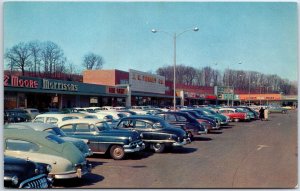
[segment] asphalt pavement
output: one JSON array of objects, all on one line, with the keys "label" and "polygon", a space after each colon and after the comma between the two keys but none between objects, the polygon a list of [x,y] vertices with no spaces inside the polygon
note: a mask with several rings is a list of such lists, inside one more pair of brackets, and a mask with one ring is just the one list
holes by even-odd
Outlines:
[{"label": "asphalt pavement", "polygon": [[180,148],[175,148],[164,153],[158,154],[147,150],[137,154],[130,154],[125,160],[117,161],[103,155],[95,155],[87,159],[93,164],[92,173],[79,180],[61,180],[54,183],[55,188],[155,188],[294,188],[298,186],[297,145],[297,111],[291,111],[287,114],[270,114],[270,121],[233,122],[226,126],[222,130],[214,131],[213,133],[199,136],[192,143]]}]

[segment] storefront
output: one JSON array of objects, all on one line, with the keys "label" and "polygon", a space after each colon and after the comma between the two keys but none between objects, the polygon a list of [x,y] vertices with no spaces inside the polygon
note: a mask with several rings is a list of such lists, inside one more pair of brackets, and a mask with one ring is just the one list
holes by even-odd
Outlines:
[{"label": "storefront", "polygon": [[[173,94],[169,93],[173,90],[165,80],[165,77],[157,75],[130,69],[129,72],[122,71],[118,70],[88,70],[83,72],[83,79],[84,83],[99,84],[111,86],[116,87],[121,87],[126,88],[126,96],[127,94],[126,102],[126,106],[137,105],[156,105],[158,106],[171,105],[173,100]],[[178,96],[178,101],[180,100]]]},{"label": "storefront", "polygon": [[48,108],[56,108],[60,109],[66,107],[66,108],[73,107],[104,106],[102,105],[116,105],[119,103],[123,103],[126,96],[126,89],[119,87],[117,91],[113,92],[106,86],[102,85],[87,84],[78,82],[57,80],[15,76],[5,75],[4,78],[4,108],[7,109],[22,107],[31,108],[37,108],[42,110]]},{"label": "storefront", "polygon": [[239,94],[239,97],[241,104],[248,105],[252,104],[259,105],[282,105],[282,95],[280,94]]}]

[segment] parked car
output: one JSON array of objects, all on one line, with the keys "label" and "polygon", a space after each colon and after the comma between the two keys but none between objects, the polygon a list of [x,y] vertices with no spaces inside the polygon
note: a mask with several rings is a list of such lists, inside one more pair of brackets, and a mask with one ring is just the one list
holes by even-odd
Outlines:
[{"label": "parked car", "polygon": [[86,160],[82,153],[71,143],[65,141],[59,137],[50,133],[30,130],[20,129],[13,129],[4,128],[3,132],[4,134],[3,138],[4,140],[4,155],[35,161],[33,162],[43,163],[51,165],[52,169],[49,176],[55,179],[59,179],[80,178],[91,171],[91,166]]},{"label": "parked car", "polygon": [[250,117],[247,113],[239,111],[238,109],[230,108],[223,108],[219,109],[219,111],[220,113],[229,117],[231,121],[236,121],[234,122],[243,121],[250,121]]},{"label": "parked car", "polygon": [[11,109],[9,110],[5,110],[4,112],[4,116],[5,116],[8,118],[6,119],[8,123],[21,122],[28,121],[32,120],[31,119],[30,115],[25,112],[24,110],[20,109]]},{"label": "parked car", "polygon": [[112,116],[114,121],[117,121],[124,117],[125,117],[127,116],[123,113],[115,110],[97,110],[96,113],[99,113],[105,115],[110,115]]},{"label": "parked car", "polygon": [[278,113],[287,114],[288,110],[284,108],[280,107],[275,107],[271,106],[267,108],[270,114],[271,113]]},{"label": "parked car", "polygon": [[202,107],[200,108],[192,109],[192,110],[197,112],[200,116],[204,116],[215,120],[217,124],[218,123],[220,125],[221,125],[222,120],[225,126],[228,122],[228,121],[226,117],[224,118],[219,116],[215,114],[215,111],[214,114],[212,110],[204,109],[206,108]]},{"label": "parked car", "polygon": [[97,117],[86,114],[80,113],[76,113],[60,114],[61,113],[55,114],[46,113],[44,114],[37,115],[33,121],[34,122],[39,122],[43,123],[56,124],[66,120],[74,119],[85,118],[95,118]]},{"label": "parked car", "polygon": [[21,116],[19,116],[11,112],[6,112],[8,111],[4,110],[4,124],[11,123],[25,122],[26,120],[26,118]]},{"label": "parked car", "polygon": [[191,139],[193,139],[193,137],[197,135],[206,134],[207,132],[207,131],[197,120],[187,113],[181,112],[161,112],[154,115],[160,117],[170,124],[183,129],[188,133],[188,137]]},{"label": "parked car", "polygon": [[236,106],[236,108],[244,108],[242,109],[252,113],[254,115],[254,119],[259,119],[259,112],[258,112],[251,108],[246,106]]},{"label": "parked car", "polygon": [[253,112],[248,109],[244,107],[240,107],[239,106],[235,107],[232,107],[238,110],[239,111],[247,113],[247,114],[251,120],[257,119],[258,116],[256,116],[256,112]]},{"label": "parked car", "polygon": [[159,153],[163,152],[167,146],[170,147],[182,146],[191,142],[187,135],[185,131],[181,129],[173,127],[161,118],[152,116],[144,116],[136,115],[134,116],[126,117],[121,119],[116,128],[121,129],[127,129],[134,130],[140,133],[143,141],[152,149],[156,152]]},{"label": "parked car", "polygon": [[6,125],[5,124],[5,128],[27,129],[31,129],[37,131],[45,131],[53,134],[56,135],[66,141],[68,141],[74,144],[82,153],[85,157],[91,156],[93,154],[91,150],[88,146],[87,143],[88,141],[86,140],[69,137],[59,128],[56,125],[43,123],[23,122],[25,123],[13,123]]},{"label": "parked car", "polygon": [[137,113],[132,111],[126,110],[120,110],[119,112],[124,114],[128,117],[132,115],[137,115]]},{"label": "parked car", "polygon": [[40,189],[51,188],[53,182],[52,178],[48,178],[48,174],[51,170],[51,166],[46,164],[38,163],[36,163],[32,161],[8,156],[4,156],[4,187],[7,188],[15,188],[36,189]]},{"label": "parked car", "polygon": [[199,109],[203,111],[209,116],[212,116],[220,122],[220,125],[228,125],[229,121],[229,117],[226,116],[219,113],[212,109],[208,109],[207,107]]},{"label": "parked car", "polygon": [[38,109],[34,108],[24,108],[23,110],[29,115],[31,120],[35,118],[38,114],[40,114]]},{"label": "parked car", "polygon": [[90,143],[89,145],[93,153],[102,154],[109,153],[112,158],[116,160],[120,160],[124,158],[126,153],[131,153],[140,151],[144,149],[146,145],[142,141],[141,137],[137,132],[133,131],[112,129],[106,122],[98,119],[73,119],[58,123],[58,127],[68,136],[77,138],[88,139]]},{"label": "parked car", "polygon": [[200,116],[196,111],[190,110],[181,110],[181,112],[184,112],[189,114],[196,119],[199,123],[204,125],[205,129],[207,129],[207,132],[212,131],[210,130],[220,129],[220,124],[216,123],[214,119],[209,118],[205,116]]}]

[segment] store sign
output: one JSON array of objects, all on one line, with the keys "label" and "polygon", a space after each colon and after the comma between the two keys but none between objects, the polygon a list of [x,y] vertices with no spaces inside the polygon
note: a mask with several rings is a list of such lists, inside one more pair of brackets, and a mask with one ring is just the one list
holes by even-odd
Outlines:
[{"label": "store sign", "polygon": [[223,94],[233,94],[234,92],[234,88],[231,86],[215,86],[214,90],[214,94],[217,95],[218,98],[220,98],[224,97]]},{"label": "store sign", "polygon": [[23,88],[32,88],[37,89],[39,85],[38,81],[36,80],[28,79],[24,79],[18,76],[13,76],[5,75],[4,78],[4,86],[20,87]]},{"label": "store sign", "polygon": [[78,91],[78,85],[76,85],[72,83],[66,83],[53,81],[51,80],[43,79],[43,84],[42,89],[58,90],[67,91]]},{"label": "store sign", "polygon": [[282,99],[281,94],[241,94],[239,95],[240,99],[241,100],[280,100]]},{"label": "store sign", "polygon": [[207,95],[206,94],[205,99],[216,100],[217,98],[217,96],[213,95]]},{"label": "store sign", "polygon": [[235,97],[234,96],[233,94],[223,94],[222,98],[228,100],[228,99],[231,100]]},{"label": "store sign", "polygon": [[106,92],[110,94],[127,94],[126,88],[120,88],[109,86],[108,85],[107,90]]},{"label": "store sign", "polygon": [[130,69],[129,72],[129,84],[131,85],[131,89],[132,91],[147,92],[154,93],[165,94],[166,89],[165,82],[165,77],[157,75],[147,73]]}]

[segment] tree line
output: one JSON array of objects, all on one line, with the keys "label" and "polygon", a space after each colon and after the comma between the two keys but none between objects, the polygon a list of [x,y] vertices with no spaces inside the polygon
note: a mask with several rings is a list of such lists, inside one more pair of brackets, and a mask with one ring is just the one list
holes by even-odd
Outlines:
[{"label": "tree line", "polygon": [[[277,75],[269,75],[254,71],[250,71],[236,70],[226,69],[223,73],[219,70],[208,66],[201,68],[195,68],[190,66],[180,65],[176,65],[176,83],[187,85],[202,86],[210,87],[217,86],[231,86],[245,93],[249,91],[249,90],[253,93],[269,93],[273,92],[293,95],[297,95],[297,82],[292,82],[286,79],[283,79]],[[156,72],[159,75],[164,76],[166,80],[173,81],[173,77],[174,69],[173,64],[169,66],[164,66],[157,69]]]},{"label": "tree line", "polygon": [[[176,83],[190,85],[210,87],[217,86],[232,86],[236,89],[246,92],[250,89],[252,93],[260,93],[281,92],[285,94],[297,95],[297,83],[281,78],[277,75],[269,75],[258,72],[252,71],[235,70],[227,69],[223,72],[217,69],[214,69],[208,66],[201,68],[195,68],[190,66],[180,65],[176,65]],[[67,59],[59,45],[51,41],[42,42],[38,41],[31,41],[26,43],[22,42],[6,50],[4,56],[6,63],[5,65],[10,72],[16,71],[20,71],[22,75],[28,75],[37,77],[58,78],[62,79],[62,76],[68,76],[68,80],[77,80],[80,75],[82,79],[81,72],[73,63]],[[91,70],[94,69],[100,69],[103,67],[104,61],[101,56],[91,52],[83,54],[81,66],[85,69]],[[156,70],[156,74],[163,76],[169,81],[173,81],[173,75],[174,69],[172,65],[160,67]],[[75,75],[78,78],[71,78]]]},{"label": "tree line", "polygon": [[[31,76],[44,77],[54,78],[59,77],[65,74],[77,74],[82,72],[77,70],[75,66],[72,62],[67,60],[63,50],[55,43],[51,41],[42,42],[38,41],[32,41],[25,43],[23,41],[9,49],[7,49],[4,55],[6,62],[7,69],[12,72],[15,71],[20,71],[24,77],[25,72],[31,74]],[[83,69],[101,69],[104,63],[103,58],[95,53],[89,52],[83,56],[82,63]]]}]

